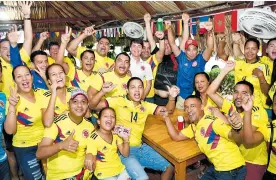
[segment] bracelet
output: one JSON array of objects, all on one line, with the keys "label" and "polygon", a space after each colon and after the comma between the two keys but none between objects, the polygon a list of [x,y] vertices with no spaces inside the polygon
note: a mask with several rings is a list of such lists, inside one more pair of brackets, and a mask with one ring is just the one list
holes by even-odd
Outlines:
[{"label": "bracelet", "polygon": [[31,20],[31,18],[30,17],[26,18],[24,16],[24,20]]},{"label": "bracelet", "polygon": [[164,40],[165,38],[163,37],[162,39],[158,39],[160,42],[160,40]]}]

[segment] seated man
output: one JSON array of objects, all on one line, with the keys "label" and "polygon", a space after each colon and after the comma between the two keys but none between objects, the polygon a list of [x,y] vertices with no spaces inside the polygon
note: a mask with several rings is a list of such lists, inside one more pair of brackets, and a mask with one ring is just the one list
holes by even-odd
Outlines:
[{"label": "seated man", "polygon": [[[233,99],[233,103],[223,98],[216,93],[218,89],[225,76],[231,71],[235,69],[235,63],[231,61],[228,61],[225,66],[217,77],[210,85],[207,90],[207,94],[212,101],[220,108],[223,113],[230,115],[232,111],[237,111],[241,116],[245,116],[245,111],[242,105],[243,98],[246,98],[247,94],[253,95],[254,91],[254,87],[250,82],[246,81],[241,81],[237,83],[234,88]],[[254,179],[261,180],[266,169],[267,159],[267,151],[266,144],[267,143],[263,142],[257,146],[249,147],[245,144],[241,144],[239,148],[246,162],[247,170],[246,176],[246,180]],[[264,108],[259,106],[254,106],[252,110],[252,130],[255,132],[259,130],[263,124],[268,124],[268,117],[266,112]],[[242,139],[243,130],[241,125],[240,128],[236,131],[240,131],[239,138]]]},{"label": "seated man", "polygon": [[[131,128],[130,141],[130,152],[129,157],[125,158],[126,157],[121,156],[122,163],[126,166],[126,169],[132,179],[148,179],[148,177],[144,170],[144,167],[156,170],[163,171],[161,178],[164,179],[171,179],[173,172],[173,168],[168,161],[159,154],[149,146],[145,144],[142,144],[142,136],[146,120],[149,114],[160,115],[164,114],[167,110],[170,114],[174,111],[175,105],[175,97],[178,95],[179,91],[177,87],[173,87],[169,88],[170,98],[171,99],[168,103],[166,107],[158,106],[154,104],[143,101],[142,98],[144,93],[144,89],[143,82],[140,78],[136,77],[132,77],[127,84],[127,96],[125,97],[108,98],[105,100],[101,100],[103,96],[94,97],[99,102],[97,106],[92,109],[99,110],[105,107],[111,107],[115,110],[117,117],[116,125],[123,125],[124,127]],[[110,86],[103,86],[102,89],[103,92],[108,92],[113,88]],[[89,104],[91,104],[91,96],[89,96]]]},{"label": "seated man", "polygon": [[[191,124],[180,132],[177,131],[172,124],[169,117],[164,116],[168,130],[169,134],[174,140],[178,141],[193,138],[196,140],[200,149],[214,165],[214,167],[211,166],[205,173],[201,179],[210,179],[214,180],[229,179],[241,180],[245,178],[246,173],[246,169],[244,159],[240,152],[238,147],[235,143],[235,137],[237,133],[224,121],[220,118],[210,115],[206,115],[204,111],[204,106],[201,100],[198,96],[192,95],[187,97],[184,103],[184,110],[188,115],[188,119]],[[241,117],[238,121],[242,122]]]},{"label": "seated man", "polygon": [[71,97],[69,103],[69,112],[65,112],[62,114],[54,118],[54,122],[50,128],[46,128],[45,131],[44,137],[39,145],[36,155],[38,159],[47,159],[47,176],[46,176],[48,180],[65,179],[69,179],[78,177],[82,176],[84,172],[83,170],[87,144],[86,142],[94,128],[92,124],[83,117],[87,111],[88,107],[88,96],[82,89],[77,89],[71,92]]}]

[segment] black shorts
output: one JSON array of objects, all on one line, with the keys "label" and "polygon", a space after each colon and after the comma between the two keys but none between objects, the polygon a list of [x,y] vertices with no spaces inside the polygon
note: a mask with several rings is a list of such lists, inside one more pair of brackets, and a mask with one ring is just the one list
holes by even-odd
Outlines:
[{"label": "black shorts", "polygon": [[3,132],[5,144],[6,146],[6,150],[10,152],[14,152],[12,144],[13,135],[10,135],[6,133],[4,128],[3,127]]}]

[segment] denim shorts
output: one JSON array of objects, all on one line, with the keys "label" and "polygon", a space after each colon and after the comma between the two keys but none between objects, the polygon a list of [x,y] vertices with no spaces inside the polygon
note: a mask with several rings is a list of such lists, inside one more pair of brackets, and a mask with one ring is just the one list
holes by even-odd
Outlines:
[{"label": "denim shorts", "polygon": [[126,158],[121,155],[121,159],[122,163],[126,166],[126,169],[132,180],[133,179],[140,180],[144,180],[148,179],[147,173],[144,170],[144,168],[147,168],[159,171],[165,171],[171,164],[162,156],[152,148],[146,144],[142,144],[141,146],[135,147],[130,147],[130,150],[129,157]]},{"label": "denim shorts", "polygon": [[45,178],[42,166],[41,161],[36,158],[36,156],[37,146],[34,146],[30,147],[13,147],[14,151],[16,155],[17,162],[19,166],[23,173],[24,179],[29,180],[44,180]]},{"label": "denim shorts", "polygon": [[244,180],[246,176],[246,166],[242,166],[233,170],[227,171],[216,171],[214,167],[215,166],[210,166],[201,178],[201,180],[234,180],[232,179],[239,180]]}]

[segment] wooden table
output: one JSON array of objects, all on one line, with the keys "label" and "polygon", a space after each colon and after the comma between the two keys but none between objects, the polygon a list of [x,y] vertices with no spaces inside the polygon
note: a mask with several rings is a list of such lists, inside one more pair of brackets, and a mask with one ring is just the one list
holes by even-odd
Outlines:
[{"label": "wooden table", "polygon": [[[190,140],[185,140],[180,142],[176,142],[172,140],[169,136],[166,126],[165,122],[164,122],[162,117],[156,116],[149,116],[147,119],[143,135],[143,141],[152,147],[175,166],[175,180],[182,180],[186,179],[186,167],[196,162],[205,158],[204,154],[201,153],[197,145],[196,141],[192,139]],[[170,117],[172,122],[177,129],[177,116],[183,116],[183,111],[176,109],[174,113]]]}]

